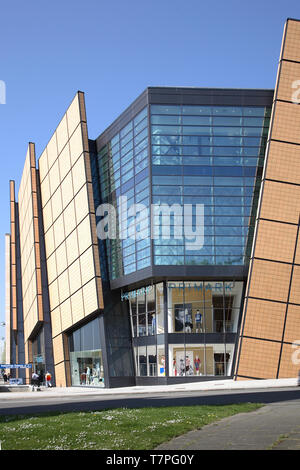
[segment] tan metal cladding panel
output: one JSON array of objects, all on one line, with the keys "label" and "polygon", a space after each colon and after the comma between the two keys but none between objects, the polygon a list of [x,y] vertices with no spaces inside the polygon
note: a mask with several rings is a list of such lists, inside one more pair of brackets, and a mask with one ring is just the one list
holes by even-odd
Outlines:
[{"label": "tan metal cladding panel", "polygon": [[51,318],[52,334],[53,336],[57,336],[62,330],[61,321],[60,307],[57,308],[51,311]]},{"label": "tan metal cladding panel", "polygon": [[77,194],[82,187],[86,184],[86,173],[85,168],[84,155],[82,154],[81,156],[74,165],[72,169],[73,185],[74,190],[74,194]]},{"label": "tan metal cladding panel", "polygon": [[79,102],[79,98],[77,93],[67,111],[67,116],[68,126],[69,136],[71,136],[72,135],[81,119],[80,113]]},{"label": "tan metal cladding panel", "polygon": [[[49,288],[51,310],[55,309],[56,324],[55,329],[56,333],[69,327],[90,314],[98,307],[98,294],[99,290],[97,278],[101,275],[99,260],[94,265],[92,253],[99,257],[95,221],[92,187],[91,183],[92,179],[90,164],[84,97],[84,93],[78,92],[67,111],[50,141],[44,154],[48,157],[44,164],[44,174],[48,171],[48,175],[43,177],[42,194],[44,200],[50,199],[48,205],[44,205],[43,209],[45,229],[47,233],[46,240],[46,248],[47,256],[53,252],[56,256],[47,259],[48,271],[52,281]],[[58,305],[60,310],[60,322],[57,321],[58,313]],[[93,239],[91,233],[91,223],[94,230]],[[57,267],[52,263],[56,257]],[[83,289],[83,279],[87,285]],[[89,253],[83,253],[90,248]],[[94,289],[91,285],[94,279]],[[89,257],[89,264],[85,261]],[[46,185],[49,179],[50,185]],[[63,279],[69,279],[68,283]]]},{"label": "tan metal cladding panel", "polygon": [[60,153],[66,144],[68,140],[69,136],[68,137],[68,132],[67,119],[65,114],[61,121],[56,130],[57,142],[57,146],[58,154],[60,154]]},{"label": "tan metal cladding panel", "polygon": [[90,282],[83,287],[83,296],[85,311],[86,312],[90,313],[96,311],[98,308],[98,298],[97,287],[95,279],[92,279]]},{"label": "tan metal cladding panel", "polygon": [[75,323],[83,319],[85,315],[86,313],[86,315],[93,312],[85,312],[84,309],[83,298],[83,294],[82,289],[81,289],[74,294],[73,294],[71,298],[72,314],[74,323]]},{"label": "tan metal cladding panel", "polygon": [[92,174],[91,170],[90,157],[89,153],[85,153],[84,155],[85,163],[85,167],[86,171],[87,179],[88,182],[92,183]]},{"label": "tan metal cladding panel", "polygon": [[[288,305],[288,308],[286,320],[284,337],[284,341],[292,343],[297,340],[300,340],[300,306],[296,305]],[[299,368],[300,370],[300,365]]]},{"label": "tan metal cladding panel", "polygon": [[269,154],[268,161],[265,174],[266,178],[287,182],[298,184],[300,180],[300,146],[283,143],[281,142],[271,141],[269,145]]},{"label": "tan metal cladding panel", "polygon": [[291,270],[291,266],[286,264],[254,259],[252,267],[252,274],[249,289],[249,297],[255,297],[286,302],[287,301]]},{"label": "tan metal cladding panel", "polygon": [[54,364],[57,364],[63,361],[64,361],[64,355],[63,338],[61,333],[60,335],[54,338],[53,339],[53,348],[54,360]]},{"label": "tan metal cladding panel", "polygon": [[65,330],[73,325],[73,320],[71,310],[71,303],[70,299],[68,299],[63,303],[61,305],[61,310],[60,308],[61,314],[61,326],[62,330]]},{"label": "tan metal cladding panel", "polygon": [[279,374],[279,378],[297,377],[298,373],[300,369],[300,342],[299,345],[294,345],[294,347],[289,344],[284,344],[283,346],[280,364]]},{"label": "tan metal cladding panel", "polygon": [[88,139],[88,135],[87,124],[83,122],[82,125],[82,129],[83,147],[84,151],[87,152],[89,151]]},{"label": "tan metal cladding panel", "polygon": [[281,64],[280,70],[279,83],[277,95],[276,99],[287,101],[294,101],[294,97],[298,95],[297,88],[299,88],[300,72],[300,63],[282,61]]},{"label": "tan metal cladding panel", "polygon": [[47,152],[47,148],[46,148],[41,155],[38,162],[39,166],[39,170],[40,180],[42,182],[47,174],[48,172],[48,161]]},{"label": "tan metal cladding panel", "polygon": [[259,216],[262,218],[291,223],[298,224],[300,209],[300,186],[298,186],[282,183],[271,181],[265,181],[263,190],[261,211]]},{"label": "tan metal cladding panel", "polygon": [[243,338],[238,374],[250,377],[261,378],[267,379],[276,377],[280,351],[280,343],[269,341],[258,340],[250,338]]},{"label": "tan metal cladding panel", "polygon": [[42,295],[38,295],[37,297],[38,307],[38,317],[39,321],[43,321],[44,317],[43,306],[43,302]]},{"label": "tan metal cladding panel", "polygon": [[300,266],[295,266],[293,271],[292,282],[291,286],[290,299],[289,299],[291,303],[295,303],[300,305]]},{"label": "tan metal cladding panel", "polygon": [[295,264],[300,264],[300,232],[299,235],[297,243],[295,258]]},{"label": "tan metal cladding panel", "polygon": [[56,387],[65,387],[67,386],[66,377],[65,364],[64,362],[56,365],[55,366],[55,375]]},{"label": "tan metal cladding panel", "polygon": [[276,104],[273,123],[272,134],[271,138],[277,140],[294,143],[300,144],[300,107],[296,104],[277,101]]},{"label": "tan metal cladding panel", "polygon": [[[297,228],[296,226],[269,221],[264,220],[260,220],[258,225],[257,236],[255,251],[255,257],[285,262],[292,262],[294,253],[297,232]],[[285,243],[282,243],[283,239]]]},{"label": "tan metal cladding panel", "polygon": [[254,299],[248,299],[247,312],[243,334],[244,335],[258,338],[274,340],[281,340],[286,308],[285,304]]},{"label": "tan metal cladding panel", "polygon": [[295,61],[299,61],[300,54],[299,50],[300,38],[300,22],[289,19],[287,22],[286,36],[285,39],[283,51],[282,58],[289,60]]},{"label": "tan metal cladding panel", "polygon": [[78,92],[79,105],[80,113],[81,120],[85,122],[87,121],[86,114],[85,106],[84,93],[80,92]]},{"label": "tan metal cladding panel", "polygon": [[99,308],[103,309],[104,307],[103,291],[101,278],[96,278],[97,285],[98,299],[99,304]]}]

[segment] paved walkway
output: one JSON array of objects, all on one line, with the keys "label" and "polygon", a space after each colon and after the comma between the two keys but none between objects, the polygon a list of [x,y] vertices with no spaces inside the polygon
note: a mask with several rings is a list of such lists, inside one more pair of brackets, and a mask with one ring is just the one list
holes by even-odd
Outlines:
[{"label": "paved walkway", "polygon": [[15,393],[18,392],[18,398],[25,397],[33,393],[37,396],[37,393],[41,396],[47,397],[54,396],[65,396],[96,395],[139,394],[168,393],[171,391],[211,391],[230,390],[273,389],[285,387],[293,387],[297,385],[297,378],[289,378],[275,380],[271,379],[263,380],[247,380],[235,381],[231,379],[227,379],[215,381],[198,382],[169,385],[145,386],[139,386],[115,388],[110,389],[95,387],[58,387],[48,388],[42,387],[41,392],[32,392],[30,386],[16,386],[18,385],[9,386],[0,384],[0,400],[16,399]]},{"label": "paved walkway", "polygon": [[[229,380],[170,385],[166,386],[130,387],[124,387],[116,389],[103,389],[87,387],[76,387],[44,389],[40,392],[32,392],[29,386],[26,392],[21,387],[17,394],[9,391],[7,386],[0,386],[0,399],[7,402],[32,395],[42,397],[88,396],[99,395],[137,394],[168,393],[172,391],[221,390],[270,389],[274,390],[279,387],[295,387],[299,392],[299,399],[269,404],[253,412],[235,415],[204,427],[200,430],[190,432],[159,446],[157,450],[176,450],[180,451],[195,450],[244,450],[289,449],[300,450],[300,387],[296,387],[298,379],[265,380],[253,380],[237,381]],[[8,388],[11,390],[18,390],[17,386]]]},{"label": "paved walkway", "polygon": [[176,450],[180,451],[197,450],[266,450],[270,449],[277,450],[300,450],[300,389],[299,392],[299,400],[269,404],[253,412],[240,414],[224,419],[218,422],[204,427],[200,430],[190,432],[161,445],[156,449],[161,450]]}]

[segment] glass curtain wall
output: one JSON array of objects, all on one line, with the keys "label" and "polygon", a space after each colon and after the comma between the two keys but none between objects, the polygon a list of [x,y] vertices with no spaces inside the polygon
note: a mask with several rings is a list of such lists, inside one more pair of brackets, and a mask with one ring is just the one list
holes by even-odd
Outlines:
[{"label": "glass curtain wall", "polygon": [[164,289],[163,282],[155,285],[151,285],[144,288],[129,292],[125,297],[129,299],[130,318],[131,322],[132,334],[135,343],[144,342],[143,338],[148,337],[149,345],[137,344],[134,348],[135,363],[137,376],[152,377],[165,375],[165,339],[164,334],[165,330],[164,323]]},{"label": "glass curtain wall", "polygon": [[34,372],[43,377],[47,371],[46,370],[45,347],[45,345],[44,328],[42,328],[38,335],[32,343],[32,348],[33,368],[33,372]]},{"label": "glass curtain wall", "polygon": [[[167,329],[164,325],[164,287],[162,283],[130,292],[125,296],[129,301],[130,315],[132,331],[135,346],[134,352],[137,375],[145,377],[165,376],[166,372],[165,341],[169,338],[168,350],[169,360],[169,375],[174,377],[187,376],[227,376],[231,375],[235,335],[229,335],[237,332],[243,293],[243,282],[225,281],[173,281],[167,283]],[[149,337],[145,345],[144,337]],[[164,335],[166,330],[171,335]],[[175,342],[174,334],[178,335]]]},{"label": "glass curtain wall", "polygon": [[164,292],[163,283],[159,283],[159,284],[147,286],[147,287],[135,290],[123,295],[122,299],[128,299],[129,301],[130,314],[132,333],[133,338],[159,335],[164,333]]},{"label": "glass curtain wall", "polygon": [[180,282],[168,282],[168,333],[236,333],[237,329],[242,297],[243,286],[243,282],[229,282],[215,281],[206,282],[198,281]]},{"label": "glass curtain wall", "polygon": [[[243,290],[243,282],[232,282],[212,281],[208,282],[196,281],[190,282],[168,282],[168,327],[169,333],[176,333],[182,337],[182,341],[175,344],[169,344],[169,365],[170,375],[177,376],[196,376],[203,375],[207,376],[230,375],[235,344],[226,342],[224,333],[237,333]],[[191,333],[201,333],[201,343],[191,342]],[[219,343],[215,344],[211,341],[216,341],[217,337]],[[221,334],[216,337],[216,333]]]},{"label": "glass curtain wall", "polygon": [[104,374],[102,352],[100,341],[100,326],[99,317],[71,333],[69,337],[70,364],[71,370],[71,380],[73,386],[95,386],[104,387]]},{"label": "glass curtain wall", "polygon": [[255,215],[251,208],[257,204],[271,108],[260,107],[151,105],[152,185],[152,204],[185,205],[190,204],[194,206],[189,228],[185,226],[189,232],[196,231],[197,223],[196,204],[204,206],[204,219],[198,220],[198,224],[203,226],[204,243],[192,246],[179,223],[175,216],[170,218],[170,238],[164,236],[165,222],[161,216],[154,218],[154,265],[243,265],[249,261],[245,258],[245,252],[249,230],[254,224]]},{"label": "glass curtain wall", "polygon": [[[116,237],[106,238],[110,279],[115,279],[122,276],[150,266],[150,223],[149,216],[150,198],[148,154],[148,113],[146,107],[117,134],[112,138],[110,142],[101,149],[97,157],[100,179],[101,197],[102,203],[108,203],[114,206],[117,216]],[[133,211],[133,204],[142,204],[145,209],[141,210],[137,207]]]}]

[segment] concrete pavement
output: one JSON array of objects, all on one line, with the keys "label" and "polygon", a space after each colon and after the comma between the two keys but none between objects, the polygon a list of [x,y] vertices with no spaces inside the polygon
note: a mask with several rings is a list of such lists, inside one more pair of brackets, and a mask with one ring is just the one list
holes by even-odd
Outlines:
[{"label": "concrete pavement", "polygon": [[[141,394],[164,393],[168,393],[171,391],[205,391],[236,390],[267,389],[265,388],[273,389],[285,387],[292,387],[297,385],[297,378],[287,378],[289,379],[267,380],[244,380],[236,381],[229,379],[214,381],[169,385],[123,387],[119,388],[108,389],[96,387],[58,387],[48,388],[42,387],[40,392],[34,391],[33,393],[29,385],[26,391],[18,391],[18,398],[24,397],[25,398],[32,394],[41,396],[50,397],[80,396],[95,395]],[[5,386],[13,391],[3,391],[3,386],[0,387],[0,400],[17,399],[13,390],[17,391],[19,386]]]},{"label": "concrete pavement", "polygon": [[156,449],[165,451],[172,450],[182,451],[197,450],[300,450],[300,389],[299,392],[299,400],[289,402],[273,403],[265,406],[253,412],[238,414],[224,419],[218,422],[205,426],[201,430],[192,431],[186,434],[161,445]]}]

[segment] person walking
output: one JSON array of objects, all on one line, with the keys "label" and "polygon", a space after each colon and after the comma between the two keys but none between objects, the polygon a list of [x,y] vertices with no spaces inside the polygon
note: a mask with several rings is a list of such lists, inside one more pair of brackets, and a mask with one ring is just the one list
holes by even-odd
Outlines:
[{"label": "person walking", "polygon": [[34,391],[36,386],[36,390],[40,389],[39,388],[39,377],[37,373],[35,371],[32,375],[32,391]]},{"label": "person walking", "polygon": [[39,379],[40,385],[43,385],[44,381],[44,374],[42,369],[39,374]]},{"label": "person walking", "polygon": [[46,381],[46,385],[47,389],[48,387],[52,387],[51,379],[52,379],[51,375],[49,371],[48,370],[45,377]]}]

